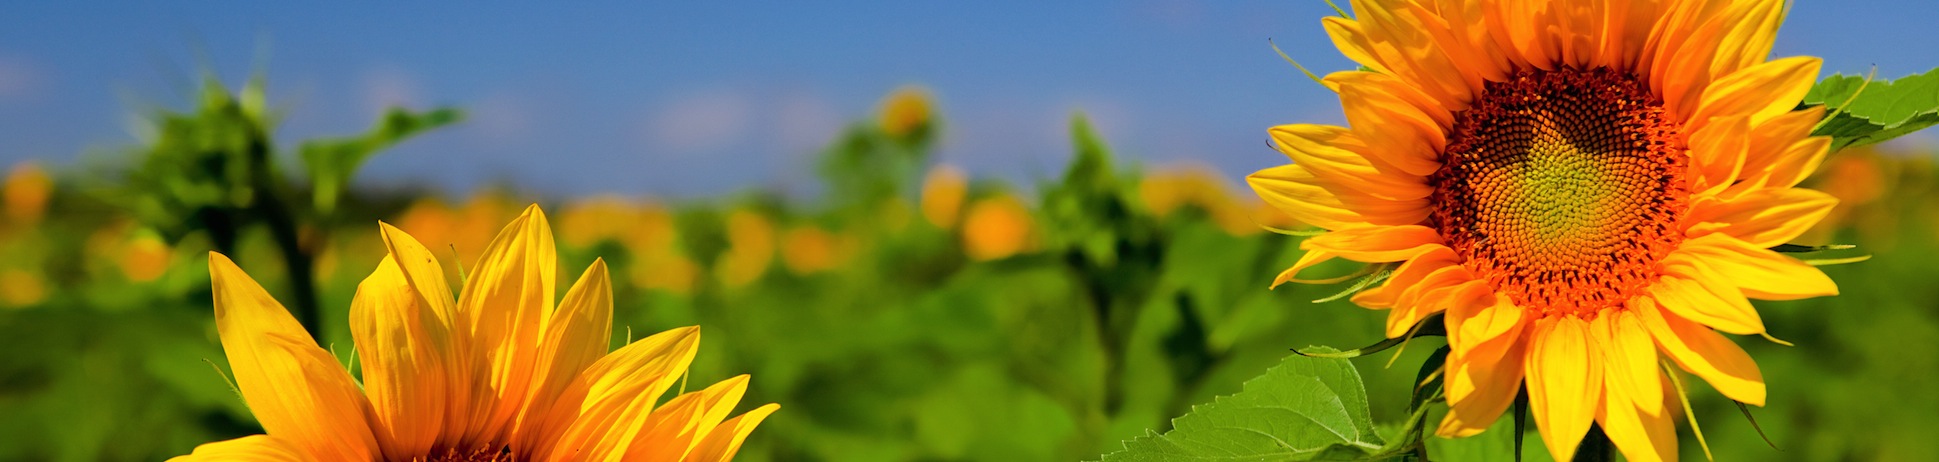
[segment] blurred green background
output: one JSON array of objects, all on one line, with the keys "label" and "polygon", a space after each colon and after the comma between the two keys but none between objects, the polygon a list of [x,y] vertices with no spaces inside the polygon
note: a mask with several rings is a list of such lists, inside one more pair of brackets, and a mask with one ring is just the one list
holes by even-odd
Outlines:
[{"label": "blurred green background", "polygon": [[[1069,122],[1070,164],[1025,183],[973,177],[934,158],[935,141],[949,126],[932,93],[912,86],[889,92],[872,114],[850,121],[815,158],[823,194],[808,200],[759,190],[681,201],[639,196],[552,197],[507,184],[458,197],[420,189],[360,186],[351,179],[364,160],[423,132],[464,121],[460,109],[392,110],[365,134],[291,141],[274,135],[277,114],[258,80],[229,87],[210,79],[190,106],[152,111],[143,122],[155,136],[75,166],[13,165],[0,191],[0,461],[156,460],[187,452],[197,444],[261,431],[219,372],[227,367],[213,330],[206,252],[228,253],[319,333],[318,340],[344,358],[352,348],[345,317],[356,285],[385,254],[376,236],[378,219],[397,225],[443,255],[445,268],[471,267],[488,240],[526,204],[541,203],[556,229],[567,279],[603,256],[616,279],[614,344],[676,326],[703,325],[703,341],[691,378],[705,383],[748,372],[754,379],[741,410],[769,401],[785,405],[748,439],[742,460],[1070,460],[1094,458],[1259,375],[1297,346],[1361,346],[1380,340],[1384,314],[1340,302],[1311,304],[1345,287],[1266,284],[1298,257],[1297,238],[1263,230],[1302,226],[1265,208],[1228,173],[1197,165],[1144,165],[1117,157],[1080,114]],[[1939,207],[1932,153],[1898,147],[1838,151],[1807,184],[1843,201],[1802,243],[1858,243],[1874,260],[1826,268],[1845,293],[1835,298],[1757,304],[1773,335],[1797,344],[1788,348],[1753,337],[1736,338],[1760,363],[1770,390],[1769,406],[1752,410],[1778,449],[1769,448],[1734,406],[1702,385],[1692,385],[1695,413],[1714,451],[1728,459],[1918,460],[1937,452],[1939,381],[1939,289],[1929,283],[1939,271]],[[1402,350],[1357,359],[1378,423],[1402,419],[1417,367],[1441,341],[1427,337]],[[1685,458],[1703,457],[1687,425],[1679,424]],[[1505,444],[1505,431],[1465,444]],[[1530,456],[1544,457],[1532,436]]]}]

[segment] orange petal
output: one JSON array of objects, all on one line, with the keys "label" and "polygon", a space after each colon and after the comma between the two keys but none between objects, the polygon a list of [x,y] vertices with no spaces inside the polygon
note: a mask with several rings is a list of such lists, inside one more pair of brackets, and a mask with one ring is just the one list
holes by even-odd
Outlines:
[{"label": "orange petal", "polygon": [[1838,294],[1837,286],[1820,270],[1794,258],[1763,248],[1758,247],[1722,233],[1714,233],[1687,240],[1672,256],[1682,254],[1693,260],[1701,261],[1729,284],[1736,285],[1746,297],[1768,300],[1790,300]]},{"label": "orange petal", "polygon": [[1789,242],[1808,230],[1826,216],[1838,202],[1837,198],[1819,191],[1796,188],[1764,189],[1748,191],[1731,200],[1698,200],[1693,206],[1686,220],[1696,223],[1688,234],[1698,236],[1712,232],[1720,232],[1739,239],[1756,248],[1768,248]]},{"label": "orange petal", "polygon": [[1600,354],[1589,338],[1588,323],[1573,316],[1561,315],[1536,321],[1529,342],[1529,357],[1526,365],[1527,385],[1532,414],[1547,447],[1556,460],[1568,460],[1592,423],[1602,392]]},{"label": "orange petal", "polygon": [[483,395],[473,395],[473,413],[467,433],[467,441],[498,442],[516,417],[531,389],[532,372],[538,365],[538,350],[544,324],[552,312],[557,258],[554,238],[543,213],[535,204],[502,230],[488,247],[468,279],[458,304],[460,317],[469,328],[470,339],[485,362],[479,366],[486,382]]},{"label": "orange petal", "polygon": [[257,283],[224,255],[211,252],[209,263],[218,333],[244,400],[268,434],[322,460],[369,460],[376,456],[377,445],[369,420],[370,406],[356,384],[336,360],[321,349],[297,321]]},{"label": "orange petal", "polygon": [[234,439],[203,444],[196,447],[191,454],[168,459],[167,462],[226,462],[230,461],[251,462],[309,462],[317,460],[287,442],[268,435],[252,435]]},{"label": "orange petal", "polygon": [[685,327],[659,333],[616,350],[597,361],[580,374],[553,405],[545,421],[545,435],[554,435],[531,450],[530,454],[546,456],[531,458],[546,460],[578,460],[576,454],[591,454],[603,442],[609,447],[643,431],[644,420],[637,417],[648,414],[658,398],[680,378],[695,356],[699,340],[699,327]]},{"label": "orange petal", "polygon": [[1487,430],[1502,414],[1514,400],[1523,385],[1525,360],[1528,356],[1526,341],[1511,341],[1500,358],[1470,358],[1458,349],[1448,356],[1444,384],[1450,409],[1436,430],[1437,435],[1450,438],[1471,436]]},{"label": "orange petal", "polygon": [[780,408],[778,404],[769,403],[728,420],[718,425],[715,431],[709,433],[683,460],[697,462],[723,462],[731,460],[736,454],[742,443],[751,431],[768,416]]},{"label": "orange petal", "polygon": [[1441,246],[1428,250],[1420,255],[1410,259],[1396,268],[1384,284],[1378,287],[1365,290],[1352,296],[1352,302],[1362,306],[1372,308],[1383,308],[1392,307],[1402,294],[1410,288],[1418,285],[1421,280],[1441,269],[1459,264],[1459,259],[1449,247]]},{"label": "orange petal", "polygon": [[1757,406],[1764,405],[1766,390],[1759,370],[1754,361],[1739,347],[1723,336],[1706,327],[1659,309],[1649,297],[1633,297],[1629,306],[1649,330],[1659,349],[1685,370],[1703,378],[1722,394],[1734,400]]},{"label": "orange petal", "polygon": [[1369,226],[1340,229],[1307,239],[1301,243],[1301,249],[1322,250],[1350,260],[1369,263],[1403,261],[1426,253],[1437,248],[1446,248],[1441,238],[1433,228],[1417,225],[1399,226]]},{"label": "orange petal", "polygon": [[544,421],[559,398],[580,374],[607,353],[611,334],[613,299],[609,274],[603,259],[597,259],[569,290],[544,329],[528,403],[520,412],[514,443],[521,448],[542,446]]},{"label": "orange petal", "polygon": [[1721,275],[1702,262],[1686,257],[1687,253],[1673,254],[1663,261],[1666,274],[1648,287],[1648,291],[1660,306],[1683,317],[1725,332],[1747,335],[1764,332],[1764,327],[1758,314],[1743,295]]},{"label": "orange petal", "polygon": [[[1673,461],[1677,459],[1677,444],[1673,416],[1667,412],[1649,413],[1647,409],[1663,407],[1662,395],[1664,377],[1650,364],[1650,381],[1642,385],[1632,384],[1629,380],[1612,378],[1605,384],[1604,405],[1597,409],[1596,419],[1609,439],[1627,460],[1639,462],[1652,461]],[[1638,391],[1653,391],[1655,398],[1641,395]]]},{"label": "orange petal", "polygon": [[350,329],[363,365],[363,385],[372,405],[379,432],[387,442],[383,447],[386,459],[399,460],[428,457],[433,445],[443,433],[448,403],[446,395],[457,358],[452,350],[452,332],[425,303],[423,297],[413,290],[393,257],[386,257],[375,271],[359,285],[350,310]]}]

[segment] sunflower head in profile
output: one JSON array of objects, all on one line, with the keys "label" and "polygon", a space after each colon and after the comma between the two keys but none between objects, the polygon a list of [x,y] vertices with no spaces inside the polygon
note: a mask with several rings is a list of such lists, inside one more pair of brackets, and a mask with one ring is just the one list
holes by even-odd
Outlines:
[{"label": "sunflower head in profile", "polygon": [[1354,295],[1357,305],[1391,310],[1385,334],[1398,338],[1439,312],[1451,347],[1444,371],[1449,412],[1437,430],[1442,436],[1467,436],[1490,427],[1526,385],[1533,416],[1551,454],[1566,461],[1594,422],[1631,461],[1676,458],[1675,428],[1665,395],[1664,363],[1695,374],[1732,400],[1762,406],[1766,389],[1756,364],[1724,334],[1763,334],[1764,326],[1748,299],[1782,300],[1834,295],[1837,287],[1816,268],[1768,249],[1793,239],[1823,217],[1836,201],[1827,194],[1793,187],[1821,163],[1830,140],[1808,135],[1824,112],[1797,108],[1818,73],[1821,60],[1807,56],[1767,60],[1785,5],[1779,0],[1591,0],[1585,1],[1355,0],[1354,18],[1328,17],[1322,23],[1339,50],[1365,70],[1335,73],[1321,80],[1340,96],[1348,126],[1284,125],[1269,132],[1291,164],[1256,172],[1248,181],[1264,199],[1293,217],[1329,231],[1301,242],[1307,253],[1274,284],[1297,280],[1299,271],[1335,257],[1389,267],[1384,285]]},{"label": "sunflower head in profile", "polygon": [[543,213],[533,205],[496,236],[456,298],[446,283],[447,276],[428,249],[396,227],[380,225],[389,254],[358,289],[350,311],[350,325],[362,371],[361,386],[280,304],[225,256],[211,252],[210,267],[218,333],[242,397],[267,433],[203,445],[175,461],[550,461],[617,460],[713,461],[731,459],[748,433],[779,406],[770,403],[729,419],[749,383],[745,374],[659,403],[659,398],[682,379],[698,348],[699,328],[687,327],[655,334],[608,353],[612,308],[611,286],[604,262],[596,261],[555,305],[556,257],[553,237]]}]

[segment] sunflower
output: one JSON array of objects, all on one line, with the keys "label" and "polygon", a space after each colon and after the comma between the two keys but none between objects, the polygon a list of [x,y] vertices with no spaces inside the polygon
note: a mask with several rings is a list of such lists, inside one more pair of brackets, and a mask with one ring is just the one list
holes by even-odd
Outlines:
[{"label": "sunflower", "polygon": [[1525,384],[1534,418],[1552,456],[1567,461],[1594,422],[1632,461],[1676,458],[1675,426],[1666,404],[1664,361],[1700,377],[1731,400],[1762,406],[1766,389],[1756,364],[1724,334],[1763,334],[1765,329],[1748,299],[1784,300],[1837,294],[1835,284],[1814,267],[1768,249],[1796,237],[1824,216],[1837,200],[1821,192],[1793,188],[1824,159],[1830,140],[1809,135],[1824,111],[1797,108],[1821,67],[1814,56],[1766,60],[1785,7],[1780,0],[1558,1],[1354,0],[1355,18],[1327,17],[1322,23],[1339,50],[1365,69],[1331,74],[1321,81],[1340,95],[1348,126],[1292,125],[1273,127],[1269,134],[1293,163],[1256,172],[1248,181],[1263,198],[1295,218],[1329,231],[1301,242],[1307,253],[1274,282],[1294,281],[1299,271],[1336,257],[1390,268],[1385,284],[1351,298],[1364,307],[1391,309],[1385,335],[1398,338],[1439,312],[1452,350],[1444,367],[1449,411],[1436,433],[1453,438],[1479,433],[1496,421]]},{"label": "sunflower", "polygon": [[211,252],[210,265],[218,332],[241,394],[267,433],[203,445],[176,460],[350,461],[725,460],[733,456],[748,433],[779,406],[771,403],[723,422],[745,392],[748,376],[742,375],[656,405],[660,396],[679,381],[696,354],[700,329],[691,326],[655,334],[608,353],[612,300],[606,265],[596,260],[554,308],[555,243],[543,213],[534,205],[504,229],[490,245],[455,303],[441,266],[426,247],[394,226],[380,225],[389,255],[358,289],[350,310],[351,326],[363,372],[361,387],[267,292],[225,256]]}]

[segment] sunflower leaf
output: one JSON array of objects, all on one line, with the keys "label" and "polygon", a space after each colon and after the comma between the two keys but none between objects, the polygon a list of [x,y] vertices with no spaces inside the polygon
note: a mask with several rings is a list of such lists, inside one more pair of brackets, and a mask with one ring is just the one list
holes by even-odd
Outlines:
[{"label": "sunflower leaf", "polygon": [[1162,434],[1155,432],[1124,442],[1124,450],[1102,456],[1106,462],[1127,461],[1351,460],[1380,460],[1403,456],[1376,454],[1385,445],[1372,422],[1364,385],[1356,369],[1345,359],[1327,359],[1290,355],[1260,376],[1246,382],[1239,393],[1216,398],[1214,402],[1195,406],[1192,411],[1173,420],[1173,429]]},{"label": "sunflower leaf", "polygon": [[1809,91],[1803,101],[1803,106],[1822,106],[1828,114],[1811,135],[1833,137],[1833,149],[1873,144],[1906,135],[1939,123],[1939,67],[1927,72],[1890,81],[1872,81],[1860,76],[1835,74],[1822,80]]},{"label": "sunflower leaf", "polygon": [[1844,244],[1834,244],[1815,246],[1807,246],[1806,245],[1788,244],[1780,244],[1769,249],[1773,251],[1784,253],[1806,253],[1833,250],[1846,250],[1856,248],[1856,245]]}]

